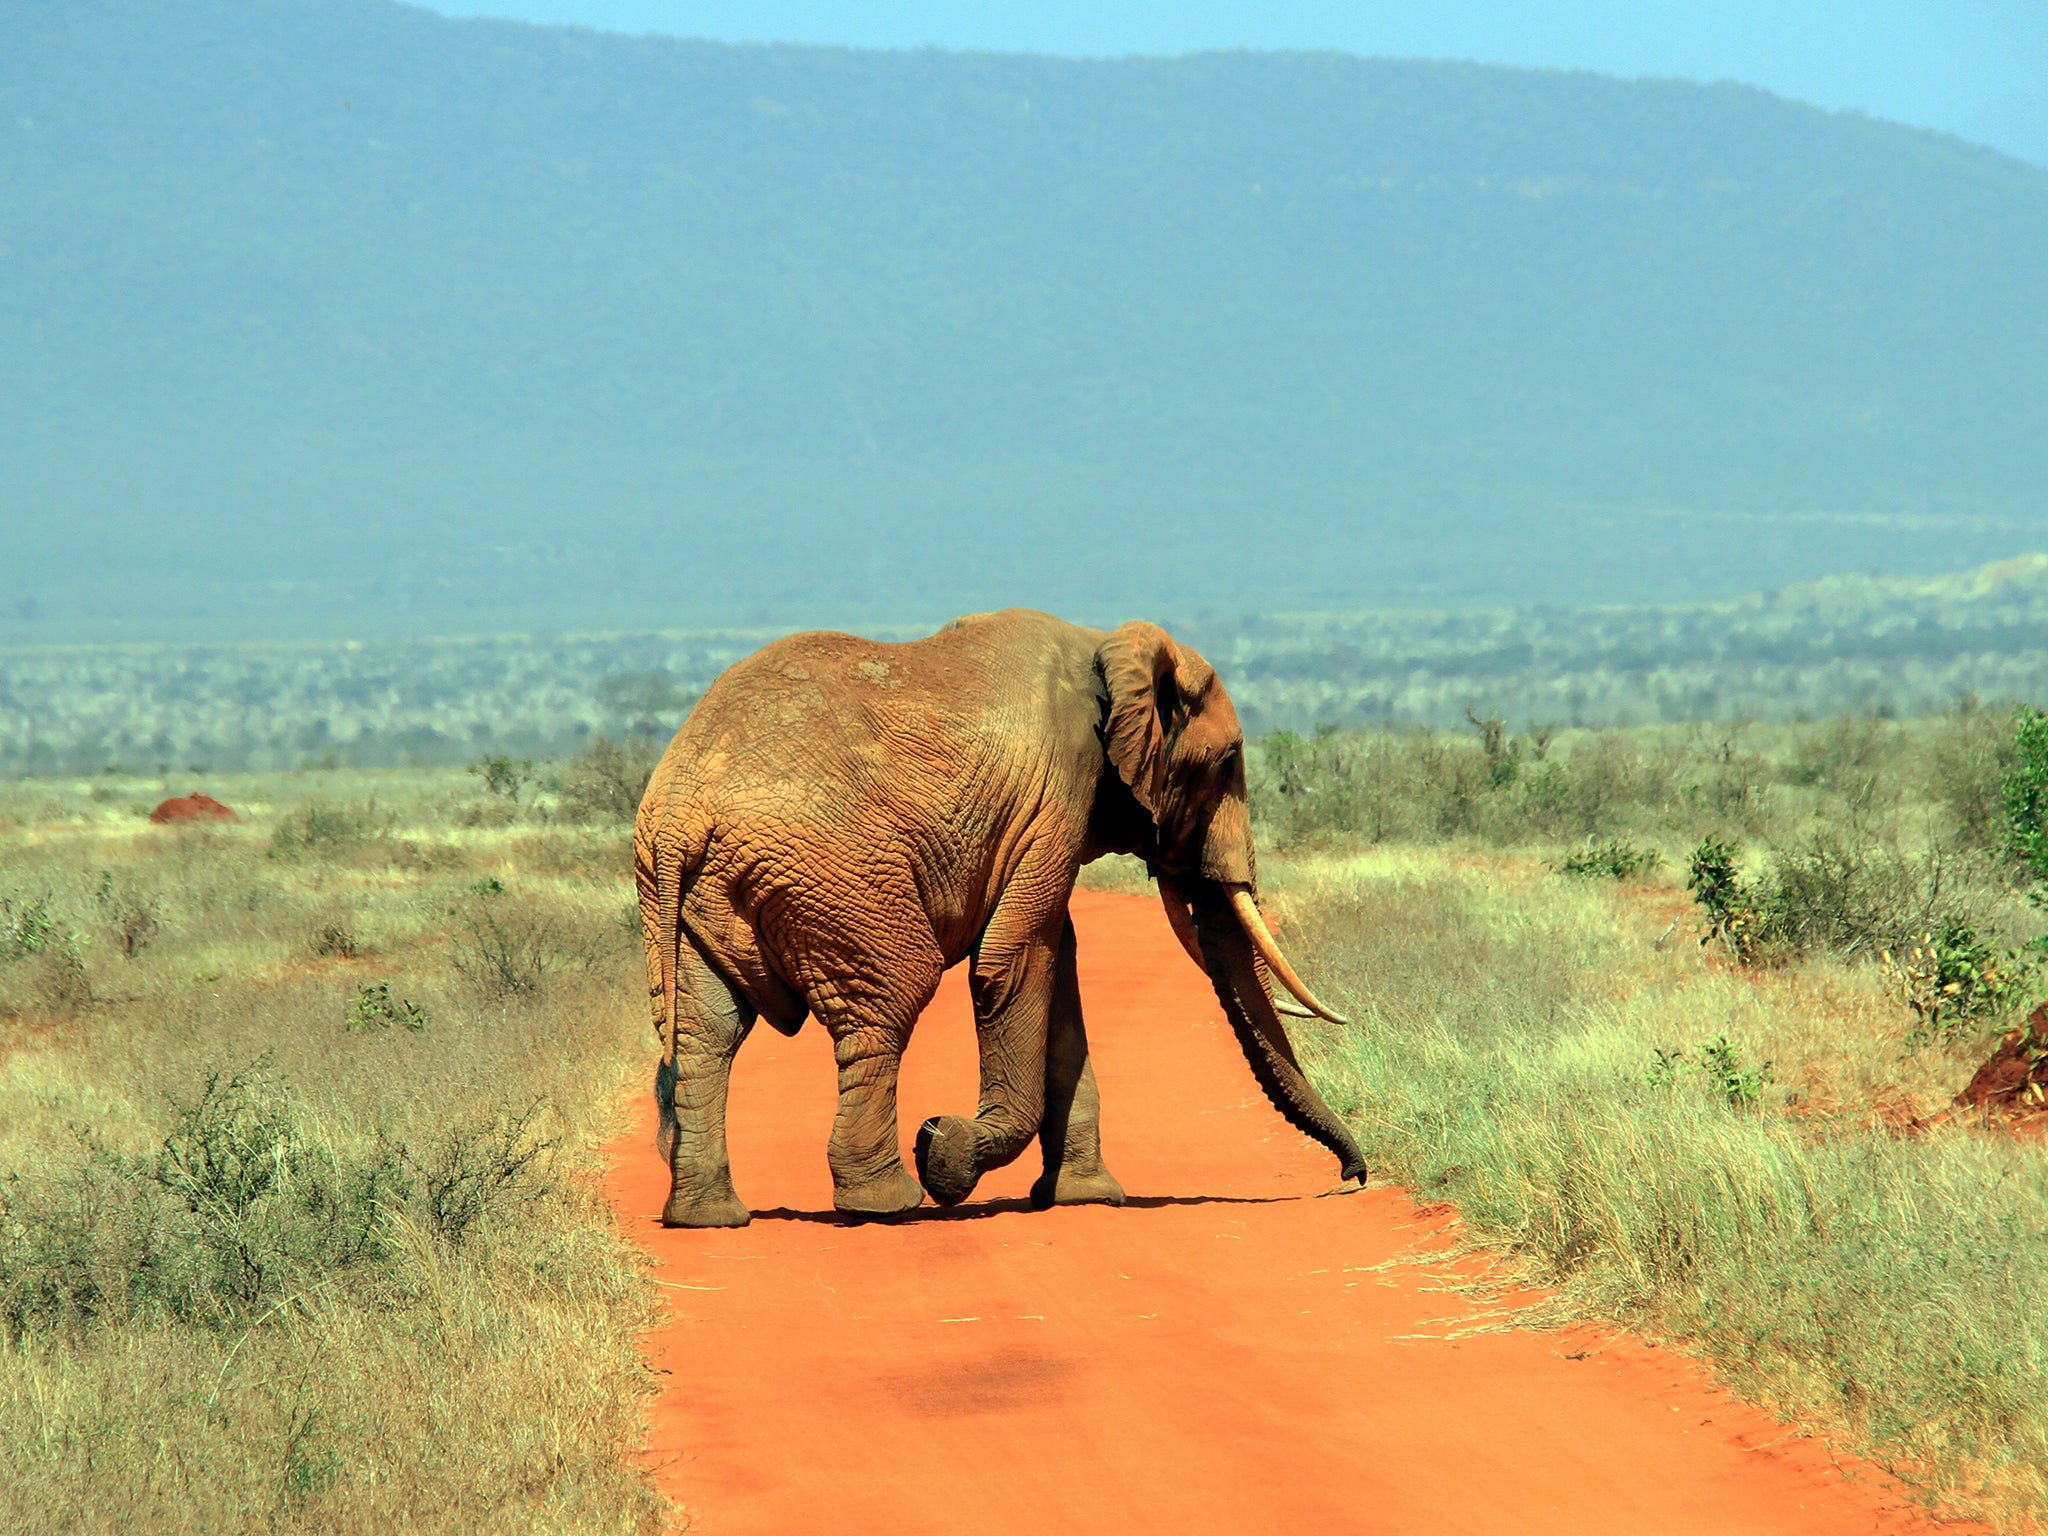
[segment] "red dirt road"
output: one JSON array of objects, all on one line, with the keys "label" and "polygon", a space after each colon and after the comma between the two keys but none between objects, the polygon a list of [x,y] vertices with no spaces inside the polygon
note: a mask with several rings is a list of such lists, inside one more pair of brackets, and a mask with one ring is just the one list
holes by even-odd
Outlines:
[{"label": "red dirt road", "polygon": [[[1103,1100],[1104,1154],[1133,1198],[1125,1208],[1027,1209],[1037,1150],[984,1183],[973,1204],[892,1224],[842,1225],[833,1217],[824,1148],[834,1102],[831,1051],[815,1024],[791,1041],[759,1028],[739,1055],[729,1113],[735,1182],[757,1217],[744,1231],[666,1231],[657,1224],[668,1176],[651,1149],[653,1119],[615,1147],[609,1196],[669,1290],[672,1318],[645,1343],[666,1384],[652,1411],[651,1464],[702,1536],[1112,1533],[1726,1533],[1823,1536],[1932,1530],[1873,1469],[1852,1465],[1717,1390],[1690,1363],[1624,1338],[1514,1333],[1445,1339],[1468,1306],[1414,1267],[1372,1272],[1432,1230],[1395,1190],[1315,1199],[1335,1178],[1334,1160],[1286,1126],[1261,1098],[1209,992],[1152,902],[1080,892],[1074,897],[1083,997]],[[904,1066],[905,1136],[930,1113],[972,1113],[976,1070],[963,970],[955,969],[922,1024]]]}]

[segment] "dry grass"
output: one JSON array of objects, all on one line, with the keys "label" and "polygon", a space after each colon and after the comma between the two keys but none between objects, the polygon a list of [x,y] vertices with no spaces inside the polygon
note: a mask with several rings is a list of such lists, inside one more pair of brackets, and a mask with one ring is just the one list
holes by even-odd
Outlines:
[{"label": "dry grass", "polygon": [[429,1530],[656,1531],[669,1514],[634,1463],[650,1381],[633,1340],[656,1316],[652,1291],[596,1191],[597,1156],[644,1056],[636,930],[620,828],[545,826],[497,807],[461,774],[362,773],[210,782],[244,819],[229,827],[150,828],[137,813],[185,784],[23,784],[0,790],[0,893],[48,929],[0,971],[0,1527],[12,1531]]}]

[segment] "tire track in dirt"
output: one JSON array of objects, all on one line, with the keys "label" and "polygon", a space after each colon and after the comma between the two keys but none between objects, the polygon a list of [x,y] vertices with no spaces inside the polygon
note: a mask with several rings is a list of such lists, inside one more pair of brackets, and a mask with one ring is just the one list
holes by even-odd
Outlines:
[{"label": "tire track in dirt", "polygon": [[[1373,1271],[1434,1230],[1400,1191],[1316,1199],[1335,1177],[1331,1159],[1284,1124],[1259,1095],[1206,984],[1181,952],[1153,902],[1079,891],[1074,898],[1083,997],[1103,1100],[1104,1154],[1133,1198],[1125,1208],[1027,1209],[1037,1150],[984,1182],[973,1204],[892,1224],[842,1225],[833,1217],[824,1148],[835,1100],[829,1043],[813,1024],[792,1041],[758,1028],[737,1059],[730,1116],[734,1179],[757,1218],[743,1231],[666,1231],[657,1224],[668,1175],[652,1151],[653,1109],[613,1149],[607,1194],[667,1288],[671,1318],[645,1342],[666,1387],[652,1408],[651,1464],[701,1534],[1150,1532],[1651,1533],[1838,1536],[1934,1530],[1874,1468],[1851,1463],[1713,1387],[1690,1362],[1607,1333],[1444,1336],[1468,1307],[1416,1267]],[[903,1124],[974,1108],[974,1040],[962,968],[954,970],[918,1030],[903,1070]]]}]

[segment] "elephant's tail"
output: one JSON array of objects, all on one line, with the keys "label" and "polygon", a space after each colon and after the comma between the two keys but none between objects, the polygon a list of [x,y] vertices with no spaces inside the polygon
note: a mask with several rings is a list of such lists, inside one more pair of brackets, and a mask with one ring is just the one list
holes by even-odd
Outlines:
[{"label": "elephant's tail", "polygon": [[680,903],[685,884],[701,865],[708,849],[708,830],[699,830],[692,819],[680,818],[649,789],[636,822],[634,845],[635,880],[642,918],[651,1008],[664,1064],[674,1063],[676,1046],[676,982],[680,937]]}]

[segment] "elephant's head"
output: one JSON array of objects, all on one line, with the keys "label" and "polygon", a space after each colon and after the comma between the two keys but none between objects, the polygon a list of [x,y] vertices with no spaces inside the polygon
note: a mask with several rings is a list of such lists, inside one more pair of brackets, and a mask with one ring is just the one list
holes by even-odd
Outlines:
[{"label": "elephant's head", "polygon": [[1208,974],[1258,1081],[1287,1120],[1338,1156],[1346,1178],[1362,1178],[1366,1167],[1354,1139],[1303,1074],[1278,1012],[1271,985],[1275,977],[1312,1013],[1342,1024],[1301,982],[1264,923],[1256,902],[1256,857],[1251,833],[1242,730],[1233,706],[1210,664],[1155,625],[1131,622],[1114,630],[1097,651],[1106,697],[1102,734],[1107,759],[1149,823],[1140,833],[1139,850],[1158,883],[1168,918],[1188,953]]}]

